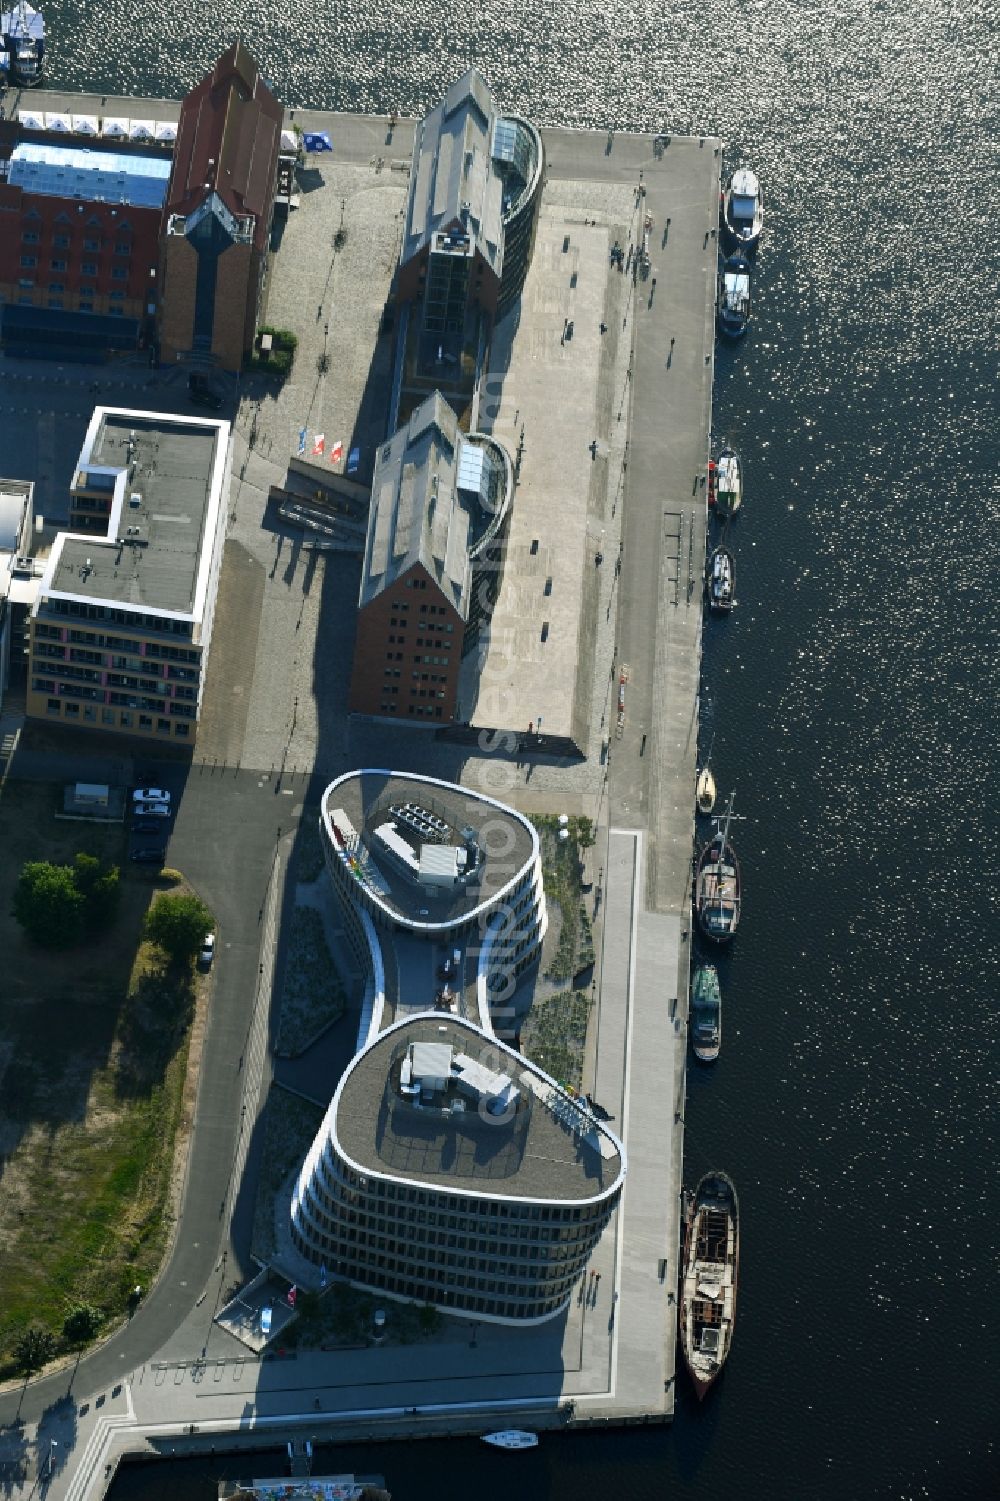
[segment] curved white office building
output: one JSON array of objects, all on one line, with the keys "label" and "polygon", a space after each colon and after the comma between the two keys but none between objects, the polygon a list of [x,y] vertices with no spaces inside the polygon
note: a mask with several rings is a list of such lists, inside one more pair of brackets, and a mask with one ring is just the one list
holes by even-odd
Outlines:
[{"label": "curved white office building", "polygon": [[492,1018],[539,956],[546,920],[537,834],[529,821],[507,806],[457,785],[385,770],[365,769],[336,780],[324,794],[321,818],[326,860],[352,941],[369,974],[357,1054],[341,1080],[297,1181],[292,1201],[292,1237],[297,1248],[318,1270],[397,1297],[431,1303],[446,1311],[514,1323],[540,1322],[561,1310],[620,1196],[625,1168],[623,1146],[586,1106],[495,1035]]}]

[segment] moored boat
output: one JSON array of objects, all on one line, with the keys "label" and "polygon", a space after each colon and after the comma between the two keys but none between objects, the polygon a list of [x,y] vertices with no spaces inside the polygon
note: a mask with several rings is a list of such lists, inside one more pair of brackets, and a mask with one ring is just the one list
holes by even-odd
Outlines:
[{"label": "moored boat", "polygon": [[722,203],[722,215],[724,232],[729,241],[745,253],[755,251],[763,228],[763,202],[760,184],[756,174],[748,168],[740,168],[733,172],[725,188]]},{"label": "moored boat", "polygon": [[728,613],[732,610],[735,599],[735,561],[733,553],[727,547],[719,546],[713,552],[709,560],[707,583],[709,606],[712,611],[718,613]]},{"label": "moored boat", "polygon": [[538,1443],[538,1434],[525,1430],[507,1429],[481,1435],[483,1442],[494,1447],[509,1450],[518,1450],[537,1447]]},{"label": "moored boat", "polygon": [[738,454],[732,450],[725,450],[720,454],[716,468],[716,479],[715,490],[717,515],[725,519],[734,518],[742,508],[743,500],[743,488],[742,465]]},{"label": "moored boat", "polygon": [[690,1018],[689,1031],[695,1056],[702,1061],[714,1061],[719,1055],[721,1044],[722,999],[718,973],[713,965],[698,966],[693,978],[690,999]]},{"label": "moored boat", "polygon": [[690,1201],[686,1218],[680,1301],[679,1336],[682,1353],[698,1397],[701,1401],[722,1369],[730,1351],[735,1322],[739,1263],[739,1205],[735,1185],[726,1173],[715,1170],[701,1179]]},{"label": "moored boat", "polygon": [[43,15],[24,0],[19,0],[18,4],[0,16],[0,43],[8,53],[10,82],[16,86],[33,87],[42,83],[45,46],[45,28]]},{"label": "moored boat", "polygon": [[744,255],[734,254],[727,258],[719,275],[719,282],[717,316],[720,332],[728,338],[737,339],[746,334],[749,325],[751,300],[750,295],[751,267]]},{"label": "moored boat", "polygon": [[704,815],[710,815],[714,808],[717,794],[714,776],[708,763],[699,772],[696,784],[696,802],[698,811]]},{"label": "moored boat", "polygon": [[729,830],[732,819],[733,794],[730,794],[724,820],[712,838],[703,846],[696,864],[694,887],[695,912],[699,928],[705,937],[714,942],[725,942],[733,938],[741,917],[742,903],[742,886],[740,865],[734,849],[729,840]]}]

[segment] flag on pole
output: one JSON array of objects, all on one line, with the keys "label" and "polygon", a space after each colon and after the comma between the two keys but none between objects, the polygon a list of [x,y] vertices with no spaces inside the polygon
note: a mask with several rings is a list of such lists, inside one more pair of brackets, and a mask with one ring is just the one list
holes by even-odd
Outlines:
[{"label": "flag on pole", "polygon": [[306,441],[307,431],[305,427],[299,429],[298,442],[298,452],[299,456],[304,456],[306,448]]},{"label": "flag on pole", "polygon": [[324,453],[325,445],[325,434],[316,434],[313,441],[312,452],[312,456],[320,456]]},{"label": "flag on pole", "polygon": [[343,443],[338,440],[331,447],[329,455],[329,459],[332,465],[340,462],[343,456]]}]

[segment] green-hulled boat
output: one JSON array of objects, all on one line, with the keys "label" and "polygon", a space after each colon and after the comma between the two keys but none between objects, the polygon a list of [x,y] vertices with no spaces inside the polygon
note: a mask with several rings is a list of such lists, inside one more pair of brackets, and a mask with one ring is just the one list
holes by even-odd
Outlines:
[{"label": "green-hulled boat", "polygon": [[696,971],[693,978],[690,1001],[690,1034],[695,1055],[701,1061],[713,1061],[718,1057],[721,1046],[721,993],[717,969],[711,965],[702,965]]}]

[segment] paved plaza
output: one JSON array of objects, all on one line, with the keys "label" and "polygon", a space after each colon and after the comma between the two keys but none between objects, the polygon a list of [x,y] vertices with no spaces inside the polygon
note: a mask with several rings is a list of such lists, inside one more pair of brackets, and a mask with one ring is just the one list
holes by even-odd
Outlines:
[{"label": "paved plaza", "polygon": [[[300,208],[290,216],[273,268],[269,321],[300,333],[295,372],[281,391],[251,381],[225,388],[237,429],[231,514],[206,699],[193,766],[159,767],[181,804],[170,853],[219,914],[220,950],[181,1238],[154,1293],[128,1328],[81,1362],[69,1404],[64,1376],[29,1385],[15,1425],[16,1395],[0,1397],[0,1458],[11,1495],[96,1496],[121,1452],[285,1438],[298,1423],[354,1434],[457,1430],[671,1414],[686,1034],[689,897],[705,525],[704,477],[711,409],[719,143],[634,137],[545,131],[548,171],[536,256],[514,340],[500,329],[480,419],[515,453],[524,427],[521,481],[511,532],[510,591],[501,598],[473,720],[497,721],[511,695],[511,729],[567,727],[587,757],[493,753],[394,725],[390,757],[383,727],[349,721],[345,712],[360,564],[352,555],[318,550],[279,517],[268,491],[282,482],[301,428],[373,451],[388,395],[392,338],[383,321],[398,245],[412,132],[409,124],[296,111],[299,124],[330,130],[336,153],[311,162]],[[318,1353],[260,1363],[210,1317],[224,1286],[253,1270],[246,1257],[263,1105],[271,1075],[266,1032],[270,978],[279,964],[283,873],[302,811],[337,772],[385,762],[465,783],[529,812],[587,812],[599,825],[588,871],[598,893],[599,976],[588,1086],[610,1112],[630,1158],[625,1194],[566,1317],[529,1331],[451,1320],[432,1345]],[[92,407],[101,401],[189,412],[183,378],[140,365],[74,369],[0,360],[0,411],[10,435],[4,471],[36,478],[36,509],[53,522],[66,518],[69,477]],[[634,244],[644,214],[652,215],[656,290],[612,265],[610,246]],[[152,776],[155,763],[115,750],[115,764],[94,756],[94,774]],[[65,777],[65,761],[37,754],[13,775]],[[502,643],[521,638],[522,680],[504,674]],[[626,710],[619,725],[616,701],[623,672]]]}]

